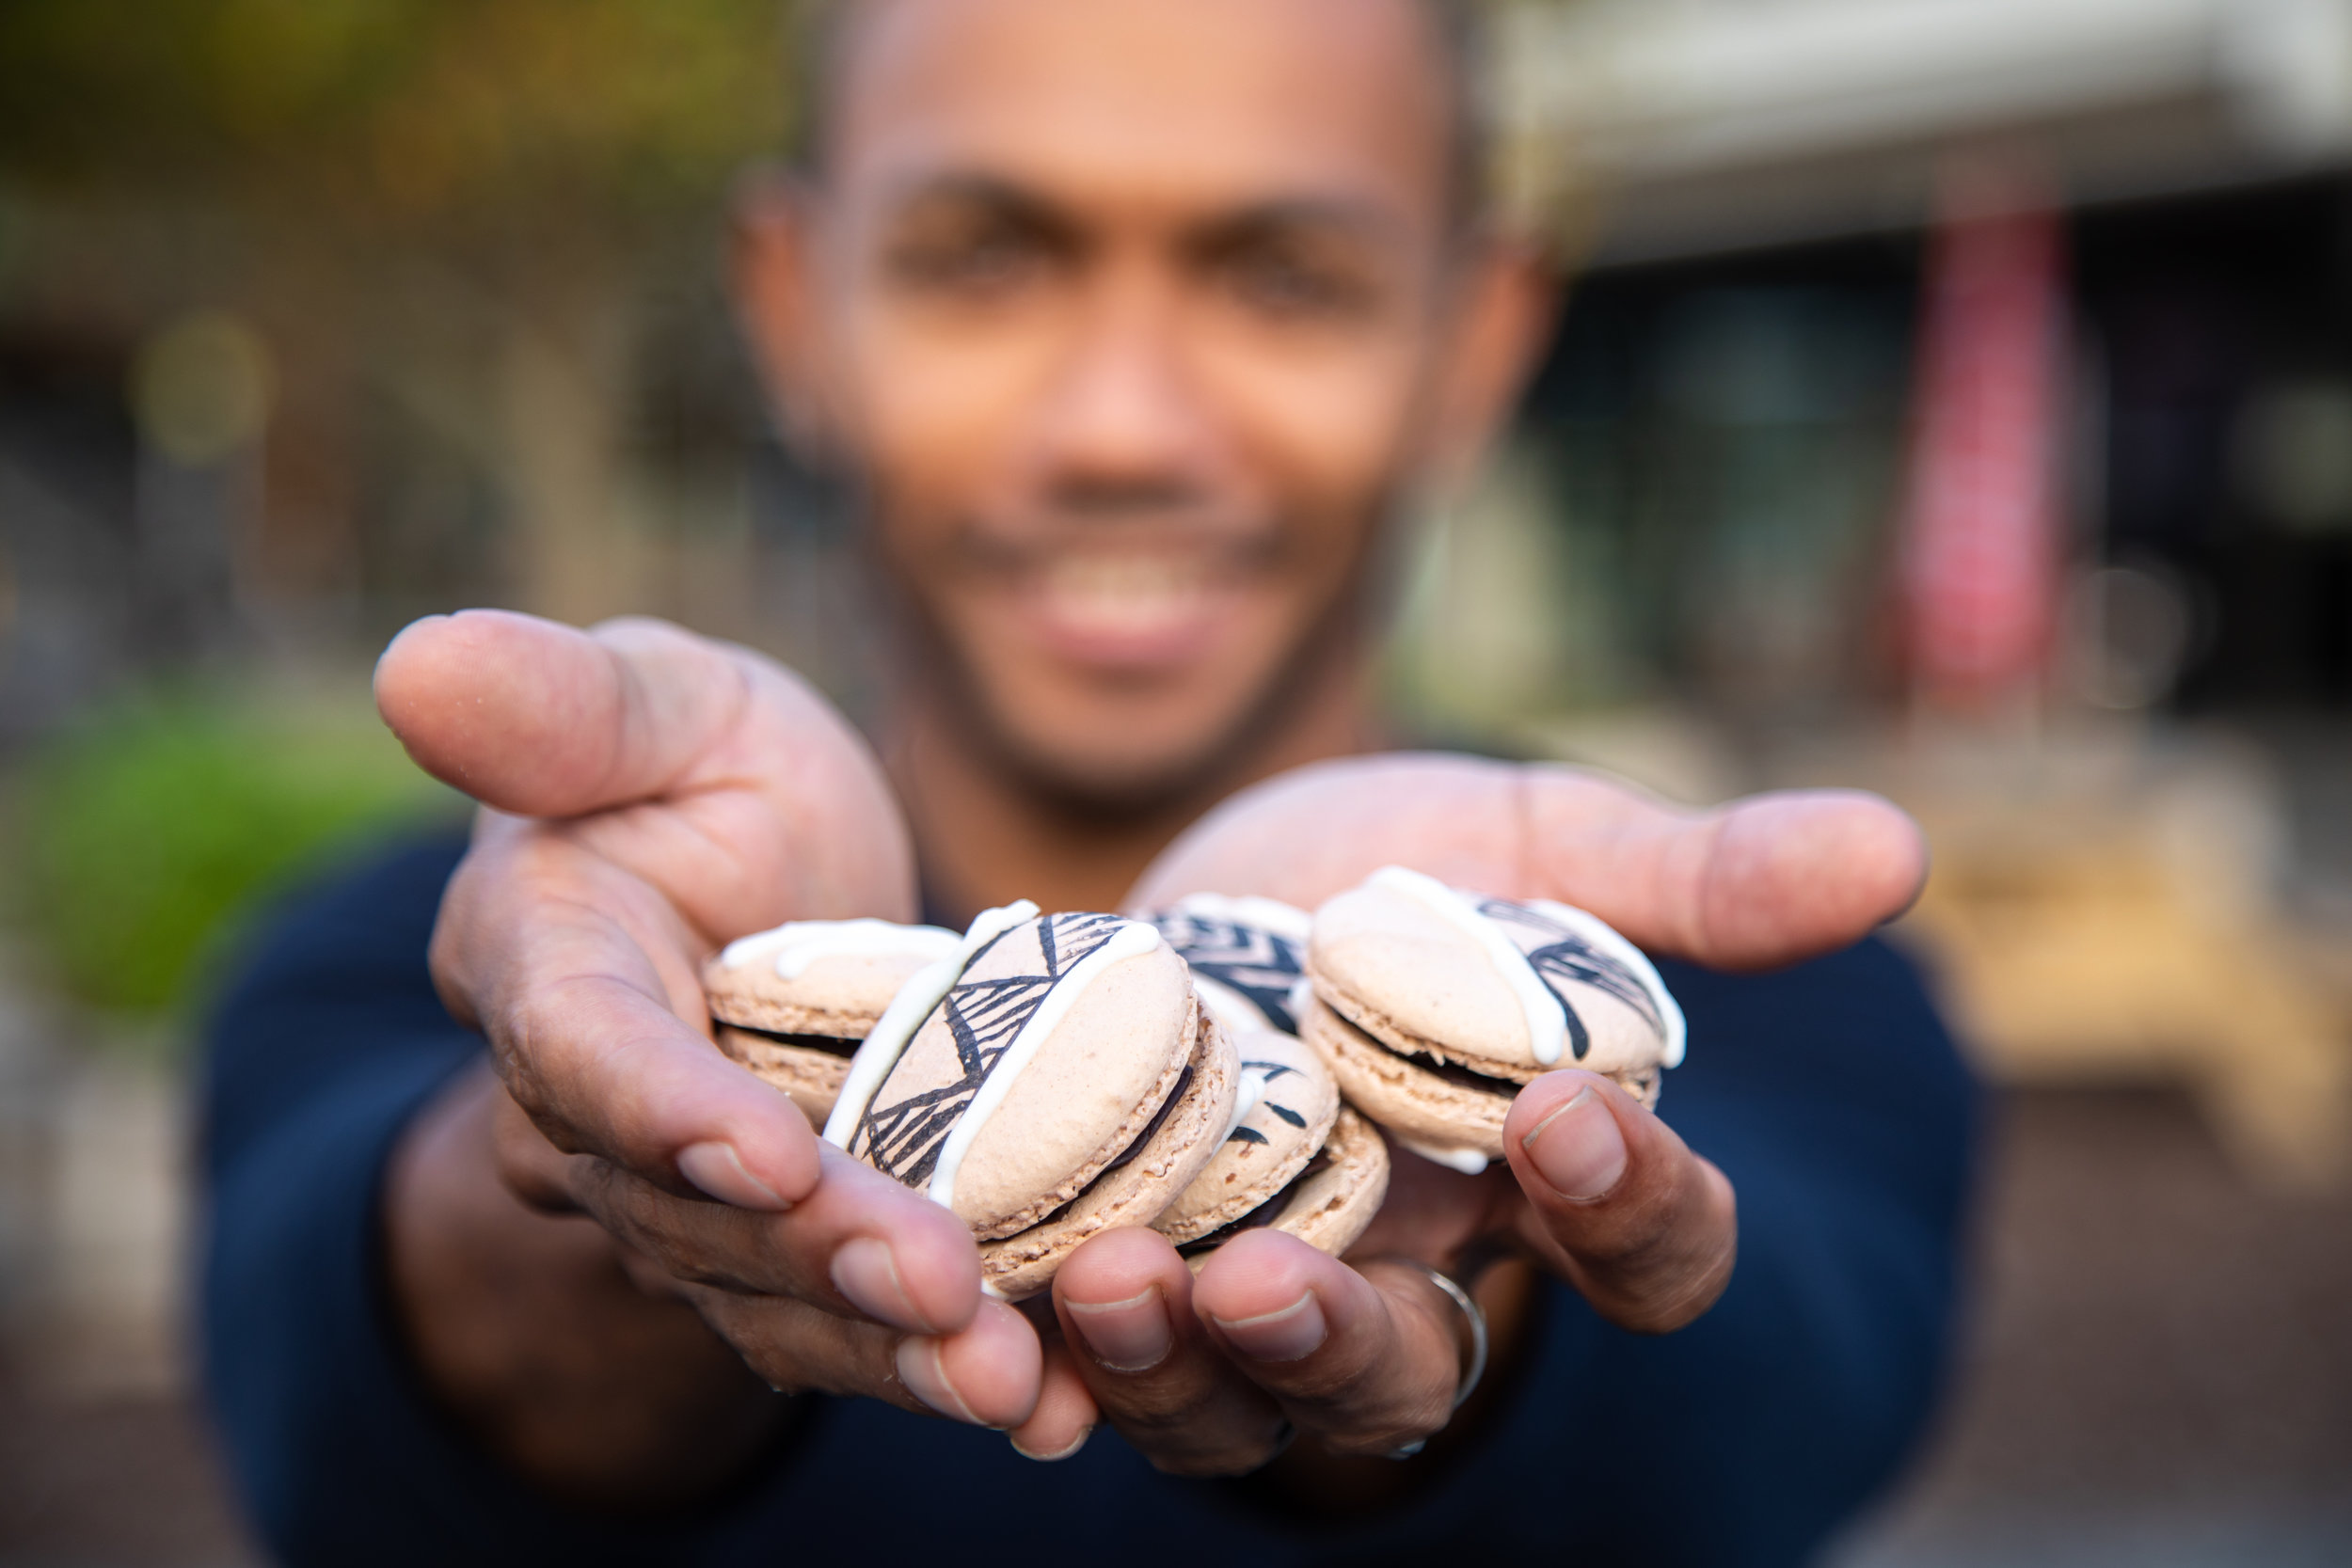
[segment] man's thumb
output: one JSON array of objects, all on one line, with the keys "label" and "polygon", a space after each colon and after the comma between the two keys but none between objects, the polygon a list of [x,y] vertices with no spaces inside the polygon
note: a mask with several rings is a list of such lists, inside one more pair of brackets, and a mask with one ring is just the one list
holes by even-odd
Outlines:
[{"label": "man's thumb", "polygon": [[421,768],[489,806],[518,815],[560,818],[659,796],[738,719],[748,694],[744,673],[725,651],[663,622],[613,621],[590,633],[516,612],[478,610],[418,620],[394,638],[375,666],[374,691],[380,714]]}]

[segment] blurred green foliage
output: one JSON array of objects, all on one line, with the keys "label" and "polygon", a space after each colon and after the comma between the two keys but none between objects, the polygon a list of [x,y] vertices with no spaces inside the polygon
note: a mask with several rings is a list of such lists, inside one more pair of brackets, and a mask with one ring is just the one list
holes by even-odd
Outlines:
[{"label": "blurred green foliage", "polygon": [[217,984],[216,965],[242,915],[320,860],[408,821],[454,815],[458,799],[419,772],[366,706],[182,691],[143,696],[102,710],[25,760],[15,782],[16,877],[9,892],[24,936],[67,992],[85,1004],[117,1014],[155,1015],[199,1004]]},{"label": "blurred green foliage", "polygon": [[214,184],[278,199],[298,198],[312,220],[354,219],[370,226],[456,218],[501,220],[516,209],[588,207],[610,218],[702,201],[748,155],[776,146],[787,125],[784,8],[779,0],[7,0],[0,23],[0,163],[48,180]]}]

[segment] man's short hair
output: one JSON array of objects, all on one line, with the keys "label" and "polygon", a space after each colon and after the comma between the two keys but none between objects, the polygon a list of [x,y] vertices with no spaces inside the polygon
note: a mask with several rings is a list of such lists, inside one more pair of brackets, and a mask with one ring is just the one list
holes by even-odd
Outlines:
[{"label": "man's short hair", "polygon": [[[1483,9],[1480,0],[1410,0],[1427,20],[1447,89],[1451,209],[1459,228],[1472,229],[1486,219],[1491,202],[1491,128],[1488,119]],[[796,165],[814,171],[822,166],[834,80],[850,31],[847,21],[860,0],[797,0],[788,67],[792,72],[790,157]]]}]

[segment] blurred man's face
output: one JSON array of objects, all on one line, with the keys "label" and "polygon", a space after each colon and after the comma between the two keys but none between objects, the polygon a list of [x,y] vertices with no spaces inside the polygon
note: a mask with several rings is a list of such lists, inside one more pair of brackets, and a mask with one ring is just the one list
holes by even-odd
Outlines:
[{"label": "blurred man's face", "polygon": [[976,736],[1036,782],[1080,798],[1135,800],[1184,787],[1250,739],[1288,681],[1357,615],[1376,529],[1443,441],[1440,384],[1456,337],[1446,84],[1412,0],[871,0],[850,24],[822,180],[799,242],[795,325],[761,332],[796,400],[864,483],[877,541]]}]

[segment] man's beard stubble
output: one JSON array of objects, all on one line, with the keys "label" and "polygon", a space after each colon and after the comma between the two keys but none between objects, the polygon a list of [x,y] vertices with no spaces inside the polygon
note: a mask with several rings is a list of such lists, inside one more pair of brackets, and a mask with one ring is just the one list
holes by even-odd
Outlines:
[{"label": "man's beard stubble", "polygon": [[1184,811],[1195,815],[1248,782],[1248,760],[1301,717],[1319,691],[1353,692],[1349,671],[1360,678],[1398,598],[1404,507],[1385,504],[1361,564],[1325,610],[1299,635],[1256,695],[1218,735],[1172,765],[1127,780],[1089,777],[1040,753],[997,709],[939,621],[889,568],[871,528],[862,529],[860,556],[885,609],[895,690],[928,687],[943,720],[976,754],[1067,820],[1108,828]]}]

